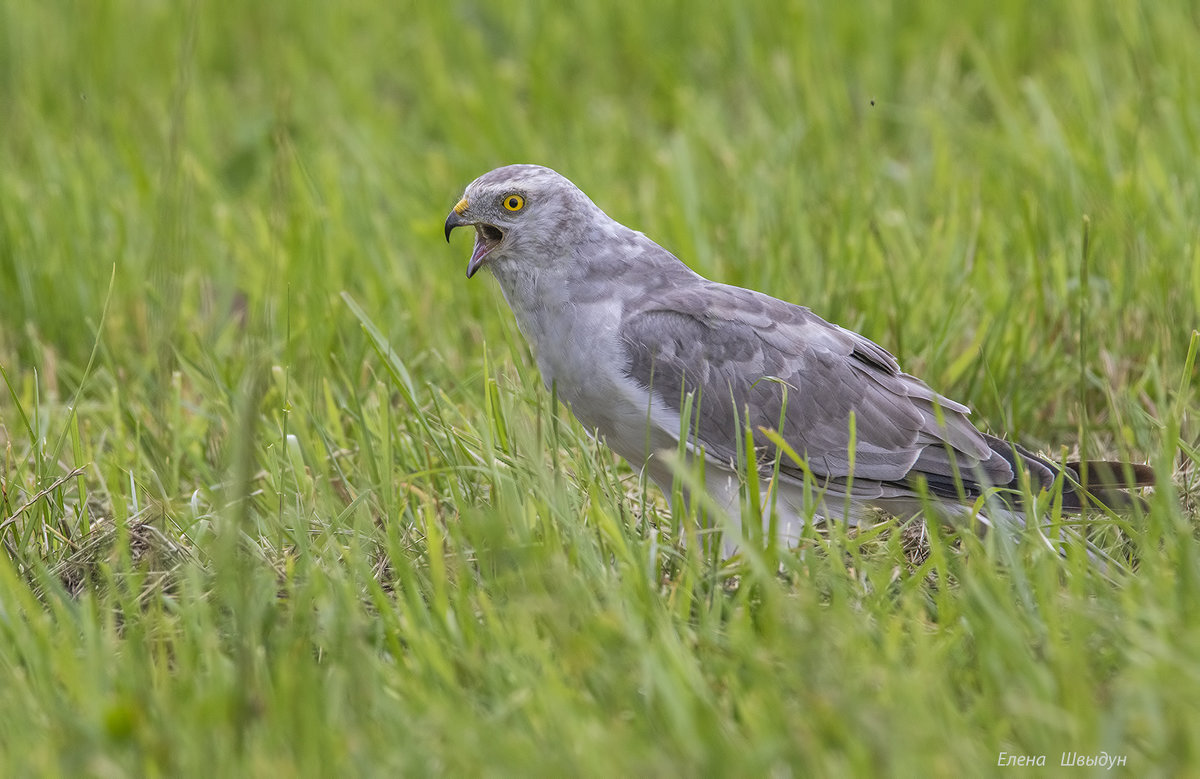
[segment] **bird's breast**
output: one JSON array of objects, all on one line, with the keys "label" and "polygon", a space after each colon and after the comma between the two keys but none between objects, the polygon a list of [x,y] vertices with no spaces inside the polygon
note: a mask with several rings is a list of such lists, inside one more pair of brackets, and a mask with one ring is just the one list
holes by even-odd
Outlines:
[{"label": "bird's breast", "polygon": [[628,377],[629,359],[619,339],[623,308],[610,289],[593,288],[593,284],[527,271],[496,276],[522,333],[533,350],[546,388],[553,389],[588,431],[599,431],[612,449],[638,467],[645,462],[647,452],[664,447],[673,448],[679,423],[668,420],[664,429],[662,411],[646,389]]}]

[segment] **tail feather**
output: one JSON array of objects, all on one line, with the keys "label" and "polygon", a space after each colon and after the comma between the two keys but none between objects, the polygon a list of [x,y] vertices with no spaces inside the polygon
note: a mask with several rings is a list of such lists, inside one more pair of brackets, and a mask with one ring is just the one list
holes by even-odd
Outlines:
[{"label": "tail feather", "polygon": [[1087,506],[1108,508],[1114,510],[1129,510],[1136,506],[1145,507],[1145,500],[1129,491],[1155,485],[1155,474],[1149,466],[1137,463],[1095,460],[1057,464],[1018,445],[986,434],[987,444],[996,457],[1002,458],[1011,466],[1012,478],[1007,484],[986,484],[982,474],[963,474],[963,482],[957,483],[949,477],[921,473],[932,493],[950,497],[965,491],[958,497],[970,499],[977,497],[990,486],[1010,496],[1018,496],[1022,490],[1022,479],[1027,477],[1034,492],[1053,489],[1056,482],[1062,479],[1063,509],[1072,512],[1082,512]]},{"label": "tail feather", "polygon": [[1148,504],[1139,496],[1128,491],[1155,485],[1154,472],[1148,465],[1116,461],[1078,461],[1064,464],[1067,474],[1073,482],[1070,494],[1064,488],[1064,508],[1078,511],[1083,509],[1085,500],[1115,510],[1127,510],[1135,507],[1146,508]]},{"label": "tail feather", "polygon": [[1102,488],[1128,489],[1155,486],[1155,473],[1149,465],[1117,461],[1103,461],[1093,460],[1069,462],[1065,464],[1067,468],[1080,476],[1080,480],[1085,488],[1089,485]]},{"label": "tail feather", "polygon": [[1030,476],[1035,488],[1050,490],[1059,477],[1063,477],[1063,509],[1072,512],[1082,512],[1087,506],[1104,507],[1113,510],[1128,510],[1137,507],[1146,508],[1146,503],[1141,497],[1128,491],[1155,485],[1154,471],[1147,465],[1127,462],[1094,460],[1069,462],[1058,465],[1015,444],[988,435],[989,446],[996,452],[1007,459],[1013,467],[1014,479],[1007,485],[996,485],[1012,489],[1019,489],[1018,471],[1023,468]]}]

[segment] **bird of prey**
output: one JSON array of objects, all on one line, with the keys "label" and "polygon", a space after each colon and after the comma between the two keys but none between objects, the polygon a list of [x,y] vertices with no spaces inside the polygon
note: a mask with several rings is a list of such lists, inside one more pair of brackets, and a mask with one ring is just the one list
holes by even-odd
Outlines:
[{"label": "bird of prey", "polygon": [[[444,223],[447,242],[455,228],[473,226],[476,240],[466,270],[468,278],[489,267],[535,355],[541,376],[586,428],[671,495],[675,471],[671,454],[684,450],[692,461],[702,457],[706,506],[727,516],[724,550],[729,554],[741,543],[739,468],[758,468],[772,488],[776,531],[784,541],[796,541],[805,521],[840,518],[855,523],[882,510],[901,517],[913,516],[932,500],[946,517],[1022,520],[1020,474],[1025,472],[1032,495],[1062,483],[1064,509],[1082,511],[1089,489],[1143,486],[1153,478],[1146,466],[1108,463],[1058,465],[973,426],[967,406],[938,394],[918,378],[902,372],[893,355],[864,336],[825,321],[808,309],[755,291],[707,280],[646,236],[613,220],[568,179],[547,167],[514,164],[492,170],[470,183]],[[746,431],[775,431],[775,443],[758,447],[749,465],[743,443]],[[1124,495],[1108,489],[1103,500],[1116,505]],[[754,442],[767,444],[773,439],[759,433]]]}]

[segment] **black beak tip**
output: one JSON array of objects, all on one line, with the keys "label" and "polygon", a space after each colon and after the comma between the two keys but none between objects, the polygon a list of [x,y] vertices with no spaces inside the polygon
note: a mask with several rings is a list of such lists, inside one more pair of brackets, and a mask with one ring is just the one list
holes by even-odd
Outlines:
[{"label": "black beak tip", "polygon": [[456,228],[469,224],[456,212],[452,211],[448,216],[445,223],[444,232],[447,242],[449,242],[452,231]]}]

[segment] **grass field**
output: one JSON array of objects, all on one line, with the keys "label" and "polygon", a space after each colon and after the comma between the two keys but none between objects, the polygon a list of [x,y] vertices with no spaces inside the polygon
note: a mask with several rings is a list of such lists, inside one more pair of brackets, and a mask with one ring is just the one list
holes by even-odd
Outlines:
[{"label": "grass field", "polygon": [[[1009,755],[1045,759],[1037,775],[1061,771],[1062,753],[1123,759],[1115,774],[1200,776],[1200,545],[1197,541],[1196,329],[1200,324],[1200,11],[1194,3],[784,3],[491,3],[6,2],[0,12],[0,775],[501,775],[958,776],[997,773]],[[718,564],[670,540],[680,518],[553,402],[491,278],[464,279],[469,240],[442,241],[442,221],[468,181],[496,165],[523,161],[545,163],[573,179],[614,217],[652,236],[709,278],[770,291],[875,339],[941,392],[972,405],[979,424],[1057,457],[1064,451],[1152,462],[1162,479],[1144,515],[1095,521],[1096,543],[1133,563],[1134,572],[1097,573],[1079,548],[1060,558],[1034,542],[1011,551],[931,523],[925,546],[890,521],[864,532],[814,534],[795,552]]]}]

